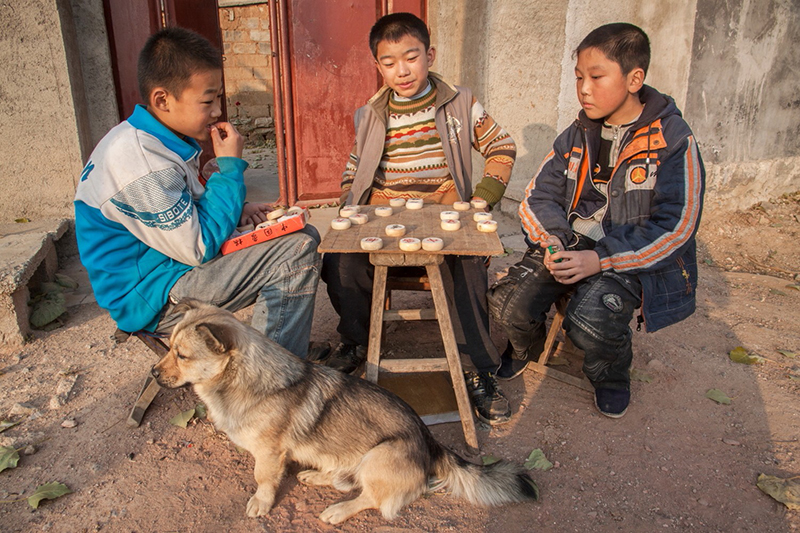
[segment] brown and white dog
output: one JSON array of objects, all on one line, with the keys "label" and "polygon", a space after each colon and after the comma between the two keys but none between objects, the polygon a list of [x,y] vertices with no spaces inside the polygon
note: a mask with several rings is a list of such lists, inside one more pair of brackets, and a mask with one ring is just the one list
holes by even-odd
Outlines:
[{"label": "brown and white dog", "polygon": [[231,313],[195,300],[184,300],[174,310],[185,315],[172,332],[170,352],[153,367],[153,374],[163,387],[193,386],[216,427],[225,432],[234,443],[250,452],[255,457],[255,478],[259,487],[246,506],[250,517],[266,515],[271,509],[288,461],[295,461],[308,468],[297,475],[301,482],[313,485],[330,485],[341,491],[360,489],[359,496],[330,506],[321,513],[320,520],[335,525],[366,509],[378,508],[386,519],[393,519],[401,508],[429,490],[445,489],[477,505],[492,505],[538,499],[538,487],[523,468],[503,461],[487,466],[473,465],[437,443],[415,412],[399,398],[374,384],[298,358],[257,331],[241,323]]}]

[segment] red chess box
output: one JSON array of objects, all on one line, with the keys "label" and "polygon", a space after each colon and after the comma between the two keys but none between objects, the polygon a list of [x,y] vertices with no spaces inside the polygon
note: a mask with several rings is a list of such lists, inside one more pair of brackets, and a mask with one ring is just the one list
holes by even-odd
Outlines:
[{"label": "red chess box", "polygon": [[223,255],[288,234],[295,232],[305,227],[307,218],[307,211],[305,211],[283,217],[275,224],[230,238],[223,243],[220,250]]}]

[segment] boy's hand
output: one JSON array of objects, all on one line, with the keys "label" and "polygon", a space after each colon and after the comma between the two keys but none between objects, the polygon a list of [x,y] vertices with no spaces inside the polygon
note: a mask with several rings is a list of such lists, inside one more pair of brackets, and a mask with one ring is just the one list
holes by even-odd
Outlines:
[{"label": "boy's hand", "polygon": [[267,219],[266,215],[274,209],[265,203],[245,203],[242,210],[242,214],[238,226],[245,226],[249,224],[256,226],[261,223],[266,221]]},{"label": "boy's hand", "polygon": [[230,123],[224,122],[219,122],[210,127],[210,134],[214,152],[216,157],[235,157],[242,158],[244,140],[238,132]]},{"label": "boy's hand", "polygon": [[[545,265],[557,281],[563,284],[573,284],[577,282],[601,271],[599,256],[594,250],[583,250],[581,251],[561,251],[552,255],[550,263],[545,260]],[[554,261],[558,259],[563,259],[559,263]]]},{"label": "boy's hand", "polygon": [[[561,253],[564,249],[564,248],[559,238],[552,235],[540,243],[540,247],[545,248],[544,263],[545,267],[551,270],[551,265],[557,260],[561,261],[561,255],[556,255]],[[551,245],[553,248],[553,253],[551,253],[550,249]]]}]

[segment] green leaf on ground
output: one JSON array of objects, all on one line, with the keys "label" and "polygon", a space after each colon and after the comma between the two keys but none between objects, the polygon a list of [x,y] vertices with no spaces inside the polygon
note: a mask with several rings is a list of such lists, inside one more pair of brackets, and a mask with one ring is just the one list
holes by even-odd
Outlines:
[{"label": "green leaf on ground", "polygon": [[713,265],[713,260],[709,259],[705,259],[704,262],[706,264],[710,266]]},{"label": "green leaf on ground", "polygon": [[789,378],[794,381],[800,381],[800,375],[789,374]]},{"label": "green leaf on ground", "polygon": [[742,346],[738,346],[729,353],[729,357],[733,362],[741,364],[747,364],[751,365],[764,363],[765,359],[759,356],[755,355],[750,355]]},{"label": "green leaf on ground", "polygon": [[207,411],[206,406],[202,403],[198,403],[195,408],[195,417],[200,418],[206,418],[207,416]]},{"label": "green leaf on ground", "polygon": [[789,510],[800,510],[800,476],[787,479],[777,477],[764,474],[759,474],[757,485],[759,489],[777,501],[784,504]]},{"label": "green leaf on ground", "polygon": [[788,296],[787,293],[777,289],[772,288],[768,291],[772,294],[774,294],[784,296]]},{"label": "green leaf on ground", "polygon": [[64,296],[61,292],[48,293],[47,297],[35,303],[30,315],[30,322],[33,327],[38,329],[52,322],[66,311],[66,300]]},{"label": "green leaf on ground", "polygon": [[539,470],[546,471],[552,468],[553,464],[546,457],[541,449],[535,449],[530,454],[524,464],[525,468],[530,470],[534,469]]},{"label": "green leaf on ground", "polygon": [[720,404],[730,405],[731,399],[725,393],[718,389],[709,389],[705,396],[710,399]]},{"label": "green leaf on ground", "polygon": [[3,420],[1,421],[0,422],[0,433],[4,432],[4,431],[21,423],[21,419],[20,421],[13,421]]},{"label": "green leaf on ground", "polygon": [[800,284],[792,284],[786,286],[787,288],[794,289],[800,291]]},{"label": "green leaf on ground", "polygon": [[64,274],[57,273],[55,276],[56,283],[62,287],[69,289],[73,289],[78,288],[79,284],[75,280],[68,276]]},{"label": "green leaf on ground", "polygon": [[29,504],[33,509],[37,509],[40,501],[44,499],[55,499],[59,497],[72,492],[66,485],[56,482],[51,482],[37,487],[36,491],[31,496],[27,498]]},{"label": "green leaf on ground", "polygon": [[31,221],[27,218],[18,218],[14,220],[17,223],[27,223]]},{"label": "green leaf on ground", "polygon": [[501,459],[491,454],[489,454],[481,456],[482,464],[485,466],[499,462]]},{"label": "green leaf on ground", "polygon": [[547,366],[567,366],[569,365],[569,361],[565,358],[558,356],[554,356],[550,358],[549,357],[547,364]]},{"label": "green leaf on ground", "polygon": [[511,255],[516,251],[512,248],[508,247],[504,247],[504,249],[503,254],[499,257],[505,257],[509,255]]},{"label": "green leaf on ground", "polygon": [[0,447],[0,472],[6,469],[16,467],[19,459],[19,454],[15,449],[11,447]]},{"label": "green leaf on ground", "polygon": [[778,349],[777,352],[778,352],[785,356],[789,358],[793,358],[797,357],[797,353],[791,351]]},{"label": "green leaf on ground", "polygon": [[196,411],[194,408],[182,412],[170,419],[169,422],[174,425],[184,428],[186,428],[188,423],[193,417]]},{"label": "green leaf on ground", "polygon": [[644,382],[649,383],[653,382],[654,378],[649,374],[643,371],[639,370],[635,368],[631,368],[630,373],[630,379],[636,381]]}]

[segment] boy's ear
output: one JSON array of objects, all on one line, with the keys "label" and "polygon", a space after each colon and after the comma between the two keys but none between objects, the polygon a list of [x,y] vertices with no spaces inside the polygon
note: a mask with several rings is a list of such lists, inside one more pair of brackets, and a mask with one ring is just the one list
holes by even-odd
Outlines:
[{"label": "boy's ear", "polygon": [[644,70],[638,66],[628,73],[629,92],[633,94],[637,93],[642,87],[644,83],[645,75]]},{"label": "boy's ear", "polygon": [[435,60],[436,55],[436,51],[435,47],[430,46],[426,54],[428,59],[428,67],[432,66]]},{"label": "boy's ear", "polygon": [[169,110],[168,97],[168,92],[165,88],[161,87],[156,87],[151,91],[149,101],[149,105],[159,110],[165,112]]}]

